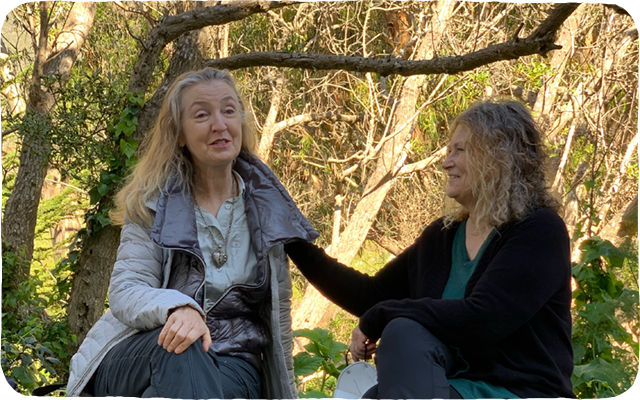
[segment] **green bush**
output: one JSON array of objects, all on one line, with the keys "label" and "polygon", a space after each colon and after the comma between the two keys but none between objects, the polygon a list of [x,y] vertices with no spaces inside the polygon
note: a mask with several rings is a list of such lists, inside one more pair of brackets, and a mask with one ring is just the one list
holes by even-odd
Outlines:
[{"label": "green bush", "polygon": [[4,374],[15,379],[21,392],[30,392],[34,389],[61,379],[67,372],[69,355],[65,346],[71,341],[75,342],[75,336],[69,334],[68,326],[64,320],[48,316],[47,311],[56,300],[53,292],[49,298],[37,292],[42,283],[34,276],[28,281],[22,282],[17,289],[5,286],[6,278],[23,262],[19,255],[2,241],[2,273],[3,277],[2,298],[2,331],[1,364]]},{"label": "green bush", "polygon": [[575,310],[572,338],[575,364],[573,379],[574,391],[579,398],[597,398],[617,396],[630,388],[638,371],[638,343],[629,331],[638,329],[638,289],[625,284],[622,279],[630,268],[637,267],[637,248],[626,253],[609,242],[593,237],[584,241],[580,247],[582,252],[580,262],[574,265],[572,271],[577,284],[573,294]]}]

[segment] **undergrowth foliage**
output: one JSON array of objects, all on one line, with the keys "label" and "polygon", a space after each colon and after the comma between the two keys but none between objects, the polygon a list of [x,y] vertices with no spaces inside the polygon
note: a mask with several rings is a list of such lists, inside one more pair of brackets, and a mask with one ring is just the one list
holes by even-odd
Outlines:
[{"label": "undergrowth foliage", "polygon": [[2,298],[2,335],[1,364],[4,375],[15,379],[20,390],[29,392],[38,387],[58,381],[67,372],[70,355],[65,348],[68,343],[77,341],[75,336],[69,334],[64,315],[50,315],[47,311],[58,302],[63,291],[55,290],[45,294],[39,293],[38,289],[43,283],[35,277],[20,284],[18,288],[5,287],[6,277],[14,272],[18,263],[23,262],[16,252],[2,241],[2,273],[3,277]]},{"label": "undergrowth foliage", "polygon": [[597,398],[617,396],[630,388],[638,371],[638,340],[630,332],[638,333],[638,288],[626,287],[620,277],[624,275],[625,270],[637,270],[637,250],[624,252],[608,241],[604,241],[596,236],[582,242],[580,262],[574,265],[572,272],[577,284],[573,296],[575,302],[572,340],[573,342],[575,367],[573,377],[574,391],[579,398]]},{"label": "undergrowth foliage", "polygon": [[[307,329],[297,330],[293,332],[293,337],[300,337],[308,339],[309,343],[304,347],[306,351],[298,353],[294,358],[294,372],[299,393],[300,398],[315,398],[330,397],[335,389],[336,380],[341,372],[346,366],[344,353],[348,348],[348,346],[335,340],[332,333],[325,329],[316,328],[312,330]],[[313,379],[303,379],[306,377],[312,377]]]}]

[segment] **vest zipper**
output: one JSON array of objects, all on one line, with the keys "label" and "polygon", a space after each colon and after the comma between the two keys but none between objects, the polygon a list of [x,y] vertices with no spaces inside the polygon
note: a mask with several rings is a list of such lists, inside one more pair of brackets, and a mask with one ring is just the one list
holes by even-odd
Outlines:
[{"label": "vest zipper", "polygon": [[[258,287],[262,285],[266,279],[266,273],[264,273],[259,283],[255,284],[234,284],[230,286],[224,291],[216,302],[207,310],[204,309],[204,305],[206,293],[203,294],[201,307],[206,316],[208,312],[212,310],[232,289],[240,287],[245,288],[249,288]],[[157,243],[152,239],[155,245],[163,249],[176,251],[177,250],[184,251],[191,254],[196,257],[199,261],[204,270],[204,276],[199,286],[194,295],[197,297],[197,293],[203,288],[206,282],[206,264],[203,258],[191,250],[183,248],[162,246]]]}]

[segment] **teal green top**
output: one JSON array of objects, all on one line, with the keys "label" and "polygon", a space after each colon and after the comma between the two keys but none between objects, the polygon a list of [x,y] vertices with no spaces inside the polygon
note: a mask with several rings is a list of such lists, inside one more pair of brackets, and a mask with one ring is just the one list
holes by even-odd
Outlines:
[{"label": "teal green top", "polygon": [[[460,225],[455,235],[453,244],[451,272],[444,290],[442,297],[444,299],[460,299],[464,297],[465,289],[469,279],[473,273],[486,247],[496,233],[493,229],[482,245],[474,259],[470,260],[467,253],[465,241],[466,223],[466,219]],[[503,387],[495,385],[482,381],[474,381],[466,379],[454,378],[458,374],[466,371],[468,367],[458,369],[448,381],[458,392],[464,399],[482,399],[489,398],[493,399],[510,398],[517,398],[519,397]],[[462,357],[456,348],[458,360],[456,364],[468,366],[468,364]]]}]

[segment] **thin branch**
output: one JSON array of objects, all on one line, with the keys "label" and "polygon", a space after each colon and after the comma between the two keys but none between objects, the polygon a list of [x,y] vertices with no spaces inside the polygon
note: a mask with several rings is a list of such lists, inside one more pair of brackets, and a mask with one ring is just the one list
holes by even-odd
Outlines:
[{"label": "thin branch", "polygon": [[141,15],[152,25],[150,26],[154,26],[159,22],[147,11],[141,11],[129,8],[124,6],[121,1],[115,1],[112,3],[125,12],[127,12]]},{"label": "thin branch", "polygon": [[2,131],[2,139],[3,139],[10,134],[14,133],[15,132],[19,131],[19,127],[17,127],[4,131]]},{"label": "thin branch", "polygon": [[564,3],[556,6],[548,17],[542,22],[538,28],[527,37],[516,41],[512,40],[498,44],[461,56],[438,57],[428,60],[415,61],[392,58],[381,59],[339,55],[278,52],[253,52],[234,55],[223,59],[207,60],[204,65],[215,68],[233,70],[243,68],[261,66],[270,66],[322,70],[340,69],[345,71],[364,72],[373,72],[385,76],[394,74],[404,76],[437,74],[441,73],[454,74],[475,69],[481,66],[500,61],[517,59],[521,57],[536,54],[545,56],[549,51],[562,48],[554,42],[555,34],[562,24],[580,4],[574,3]]},{"label": "thin branch", "polygon": [[76,186],[60,181],[54,180],[49,178],[45,178],[45,180],[54,184],[60,184],[60,185],[68,187],[77,191],[81,193],[86,196],[89,196],[89,193],[86,191]]},{"label": "thin branch", "polygon": [[431,166],[437,162],[446,155],[446,146],[440,149],[434,153],[430,156],[420,161],[410,164],[404,166],[397,171],[396,176],[401,176],[411,174],[411,173],[423,170]]},{"label": "thin branch", "polygon": [[608,7],[619,14],[627,15],[631,17],[636,18],[640,17],[640,13],[637,8],[629,6],[626,1],[622,0],[596,0],[600,3],[606,7]]},{"label": "thin branch", "polygon": [[141,52],[135,66],[128,86],[128,90],[135,93],[145,92],[148,86],[159,56],[166,45],[185,33],[203,28],[207,26],[221,25],[240,20],[257,13],[265,13],[271,10],[289,6],[298,3],[293,1],[267,1],[253,0],[251,1],[240,1],[201,8],[162,18],[158,24],[150,32],[144,44],[145,51]]},{"label": "thin branch", "polygon": [[357,115],[345,115],[329,111],[324,113],[311,113],[299,115],[281,121],[273,125],[273,132],[276,133],[293,126],[313,121],[321,121],[325,120],[336,121],[341,121],[353,123],[363,120],[364,116],[363,114]]}]

